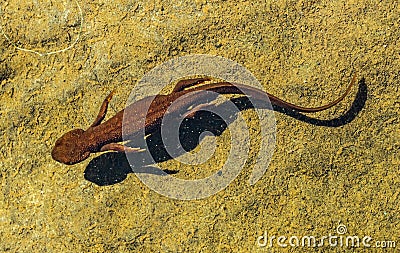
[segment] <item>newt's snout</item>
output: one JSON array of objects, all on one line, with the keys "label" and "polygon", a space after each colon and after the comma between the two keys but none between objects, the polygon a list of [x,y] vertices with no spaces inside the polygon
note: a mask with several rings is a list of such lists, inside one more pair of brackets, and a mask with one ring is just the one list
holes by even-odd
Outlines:
[{"label": "newt's snout", "polygon": [[65,164],[70,165],[80,162],[86,159],[90,155],[90,151],[83,147],[85,145],[81,145],[82,139],[82,135],[85,131],[82,129],[75,129],[66,133],[61,137],[57,140],[51,154],[53,159],[57,161]]}]

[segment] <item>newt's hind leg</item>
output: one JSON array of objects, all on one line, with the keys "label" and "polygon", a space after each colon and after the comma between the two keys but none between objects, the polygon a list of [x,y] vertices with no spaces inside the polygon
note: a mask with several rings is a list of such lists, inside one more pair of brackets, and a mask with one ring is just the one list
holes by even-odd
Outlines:
[{"label": "newt's hind leg", "polygon": [[197,78],[193,79],[189,79],[181,80],[178,82],[173,90],[173,92],[178,92],[184,90],[184,89],[189,87],[192,86],[203,83],[207,81],[208,81],[212,80],[208,78]]},{"label": "newt's hind leg", "polygon": [[98,114],[96,118],[92,124],[89,128],[94,127],[100,124],[105,117],[107,112],[108,105],[113,96],[115,92],[115,90],[114,90],[106,97],[101,106]]}]

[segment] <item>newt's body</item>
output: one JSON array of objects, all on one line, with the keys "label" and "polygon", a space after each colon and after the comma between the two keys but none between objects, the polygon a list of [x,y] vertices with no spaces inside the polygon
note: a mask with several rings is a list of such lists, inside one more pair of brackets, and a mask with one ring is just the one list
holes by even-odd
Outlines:
[{"label": "newt's body", "polygon": [[[268,97],[272,105],[277,105],[285,108],[302,112],[316,112],[328,109],[341,101],[349,92],[356,79],[354,76],[345,93],[336,100],[324,106],[313,108],[300,107],[282,100],[261,90],[249,86],[237,84],[232,84],[227,82],[213,83],[196,86],[193,86],[210,80],[201,78],[179,81],[172,93],[165,95],[158,95],[144,98],[130,105],[105,122],[101,123],[105,116],[108,104],[112,97],[113,92],[104,100],[99,113],[93,124],[85,131],[82,129],[75,129],[66,133],[57,140],[52,151],[52,156],[55,160],[68,165],[74,164],[84,160],[92,153],[111,150],[121,152],[136,152],[142,150],[139,148],[133,148],[124,146],[117,143],[123,141],[122,134],[122,130],[124,127],[124,133],[132,136],[144,130],[151,132],[152,129],[158,127],[165,113],[172,113],[184,110],[191,106],[197,101],[204,99],[207,93],[198,91],[210,91],[221,94],[245,94],[255,100],[265,101]],[[185,95],[186,95],[171,107],[170,106],[174,101]],[[145,124],[139,120],[145,118]],[[124,113],[126,118],[123,121]],[[150,107],[148,106],[151,101]]]}]

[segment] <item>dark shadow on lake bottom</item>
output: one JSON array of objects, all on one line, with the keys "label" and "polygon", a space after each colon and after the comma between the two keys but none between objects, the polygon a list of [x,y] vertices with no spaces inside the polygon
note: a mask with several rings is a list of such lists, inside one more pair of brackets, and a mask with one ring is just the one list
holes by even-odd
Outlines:
[{"label": "dark shadow on lake bottom", "polygon": [[[182,154],[177,150],[172,150],[172,156],[167,152],[162,142],[161,132],[159,129],[146,139],[147,147],[140,148],[148,148],[149,152],[140,152],[131,154],[133,163],[129,164],[125,154],[113,152],[105,153],[91,160],[87,166],[84,173],[85,179],[100,186],[111,185],[121,182],[126,179],[128,173],[133,173],[132,166],[136,173],[157,173],[157,170],[151,168],[151,164],[167,161]],[[217,115],[213,113],[205,111],[198,111],[192,118],[183,120],[179,130],[179,135],[182,146],[187,151],[193,150],[200,142],[199,138],[201,134],[206,131],[212,132],[215,136],[219,136],[236,117],[235,112],[227,123]],[[337,127],[345,125],[354,120],[359,113],[364,108],[367,98],[367,88],[364,77],[359,82],[359,88],[355,99],[352,104],[351,108],[344,114],[336,118],[329,120],[325,120],[315,119],[298,112],[273,105],[273,110],[310,124],[318,126],[333,127]],[[231,100],[237,107],[241,111],[254,108],[247,97],[236,98]],[[175,174],[179,171],[171,170],[163,170],[169,174]],[[131,140],[132,145],[127,145],[134,147],[135,140]],[[224,106],[224,102],[222,104],[217,106]],[[272,108],[263,108],[267,110]]]}]

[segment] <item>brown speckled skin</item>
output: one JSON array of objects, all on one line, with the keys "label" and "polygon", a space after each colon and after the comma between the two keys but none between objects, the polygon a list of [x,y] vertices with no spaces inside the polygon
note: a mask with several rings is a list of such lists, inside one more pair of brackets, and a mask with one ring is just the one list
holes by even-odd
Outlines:
[{"label": "brown speckled skin", "polygon": [[[209,94],[200,91],[211,91],[220,94],[245,94],[252,97],[252,99],[264,101],[269,98],[271,104],[294,110],[301,112],[318,112],[329,108],[340,102],[349,92],[356,79],[355,74],[345,93],[336,100],[324,106],[312,108],[304,108],[284,101],[274,96],[263,91],[249,86],[238,84],[233,84],[225,82],[206,84],[186,89],[191,86],[210,80],[208,79],[194,79],[181,81],[175,88],[173,92],[167,95],[160,95],[144,98],[130,105],[102,124],[101,119],[105,116],[107,105],[112,95],[111,93],[104,102],[102,106],[105,110],[101,109],[98,117],[102,118],[96,123],[95,123],[85,131],[81,129],[75,129],[66,133],[57,140],[52,151],[52,156],[54,160],[69,165],[75,164],[84,160],[92,153],[109,150],[108,148],[104,149],[104,145],[112,143],[117,143],[122,141],[122,124],[125,122],[124,131],[130,135],[134,135],[143,130],[143,126],[138,119],[147,117],[144,126],[147,131],[158,126],[167,110],[172,113],[185,110],[196,102],[206,98]],[[171,107],[170,106],[174,101],[185,94],[185,99],[180,100]],[[127,118],[123,121],[124,113]],[[150,107],[148,106],[151,101]]]}]

